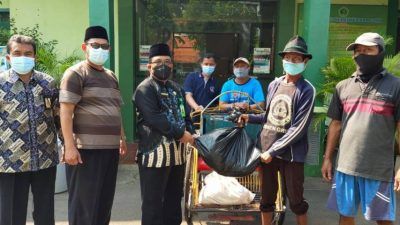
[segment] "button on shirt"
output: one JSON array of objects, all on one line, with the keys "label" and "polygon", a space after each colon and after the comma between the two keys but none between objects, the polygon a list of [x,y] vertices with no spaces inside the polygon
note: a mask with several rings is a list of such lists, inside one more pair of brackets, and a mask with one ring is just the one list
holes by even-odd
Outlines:
[{"label": "button on shirt", "polygon": [[390,74],[383,70],[380,74],[376,75],[366,84],[361,83],[360,79],[354,74],[349,78],[338,83],[332,98],[328,112],[328,117],[342,122],[341,137],[337,166],[337,170],[346,174],[377,180],[389,182],[393,180],[394,154],[394,141],[396,126],[400,119],[400,79]]},{"label": "button on shirt", "polygon": [[58,92],[54,85],[54,79],[48,75],[37,71],[33,71],[32,78],[26,85],[13,70],[9,70],[0,74],[0,173],[10,173],[31,171],[35,171],[55,166],[58,162],[58,154],[56,146],[56,131],[54,123],[51,99],[57,98]]},{"label": "button on shirt", "polygon": [[163,167],[181,165],[185,163],[186,159],[186,145],[177,141],[182,135],[185,130],[193,133],[189,116],[185,110],[185,103],[183,95],[183,90],[176,83],[169,81],[164,84],[149,77],[142,82],[138,87],[135,92],[133,99],[138,110],[138,132],[139,144],[137,160],[139,164],[145,167],[154,167],[158,168]]},{"label": "button on shirt", "polygon": [[[204,78],[204,77],[201,73],[197,72],[193,72],[188,74],[186,79],[185,80],[184,85],[184,89],[186,93],[192,93],[193,97],[195,101],[198,105],[202,105],[204,107],[208,105],[214,98],[220,94],[220,88],[218,84],[217,85],[217,80],[212,75],[206,82]],[[217,101],[213,104],[213,105],[217,105]]]}]

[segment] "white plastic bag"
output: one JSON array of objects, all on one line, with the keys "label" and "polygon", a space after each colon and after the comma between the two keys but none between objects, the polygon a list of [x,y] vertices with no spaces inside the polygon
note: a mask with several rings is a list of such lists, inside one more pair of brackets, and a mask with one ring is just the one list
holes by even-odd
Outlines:
[{"label": "white plastic bag", "polygon": [[230,205],[235,205],[248,204],[252,202],[255,196],[255,194],[250,191],[239,183],[237,179],[232,177],[227,177],[220,175],[215,172],[213,172],[205,177],[205,186],[201,189],[199,199],[199,204],[207,204]]}]

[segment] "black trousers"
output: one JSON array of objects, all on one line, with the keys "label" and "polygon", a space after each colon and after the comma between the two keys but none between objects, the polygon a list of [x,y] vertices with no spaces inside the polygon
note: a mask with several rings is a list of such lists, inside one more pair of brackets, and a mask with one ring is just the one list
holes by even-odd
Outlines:
[{"label": "black trousers", "polygon": [[54,196],[56,172],[56,167],[53,167],[33,172],[7,173],[0,173],[0,225],[26,225],[27,208],[30,186],[33,197],[33,219],[35,225],[55,225],[54,212]]},{"label": "black trousers", "polygon": [[144,167],[139,164],[139,168],[142,202],[142,225],[181,225],[182,219],[181,200],[183,196],[183,185],[184,181],[185,165],[174,166],[158,168]]},{"label": "black trousers", "polygon": [[114,198],[119,158],[119,149],[92,150],[79,150],[83,163],[76,166],[67,166],[66,170],[68,190],[69,195],[68,202],[68,219],[70,225],[106,225],[110,223],[111,211]]}]

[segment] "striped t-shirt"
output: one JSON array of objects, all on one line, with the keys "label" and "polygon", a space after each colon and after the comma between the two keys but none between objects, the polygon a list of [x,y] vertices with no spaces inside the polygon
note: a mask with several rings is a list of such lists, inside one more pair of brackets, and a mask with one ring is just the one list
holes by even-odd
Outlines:
[{"label": "striped t-shirt", "polygon": [[341,121],[341,132],[338,157],[337,162],[337,171],[350,175],[376,180],[389,182],[393,182],[395,133],[397,124],[400,120],[400,79],[390,74],[384,69],[380,74],[374,75],[368,83],[363,83],[360,77],[355,73],[349,78],[338,83],[334,92],[327,115],[334,120]]},{"label": "striped t-shirt", "polygon": [[118,82],[113,72],[107,69],[100,71],[91,67],[87,62],[83,61],[69,68],[64,74],[61,82],[59,103],[71,103],[75,104],[75,108],[73,120],[73,130],[75,142],[78,149],[119,149],[121,130],[121,119],[120,108],[122,102]]}]

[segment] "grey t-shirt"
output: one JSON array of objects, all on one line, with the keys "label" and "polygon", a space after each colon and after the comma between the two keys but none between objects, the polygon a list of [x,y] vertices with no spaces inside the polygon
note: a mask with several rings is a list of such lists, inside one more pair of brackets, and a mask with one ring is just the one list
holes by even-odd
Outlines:
[{"label": "grey t-shirt", "polygon": [[370,80],[368,84],[363,84],[355,75],[337,84],[328,112],[328,117],[333,119],[342,121],[341,137],[337,162],[337,170],[343,173],[355,176],[384,181],[392,181],[394,176],[394,136],[396,128],[396,124],[400,117],[400,79],[384,71]]},{"label": "grey t-shirt", "polygon": [[[296,88],[295,83],[287,83],[282,81],[279,86],[271,101],[270,108],[268,114],[266,123],[263,125],[263,129],[261,133],[261,146],[263,151],[267,151],[271,147],[273,143],[284,135],[287,131],[291,124],[293,113],[293,98]],[[280,158],[283,156],[277,156]],[[288,153],[282,153],[285,154],[290,154]],[[290,157],[285,158],[291,158]]]}]

